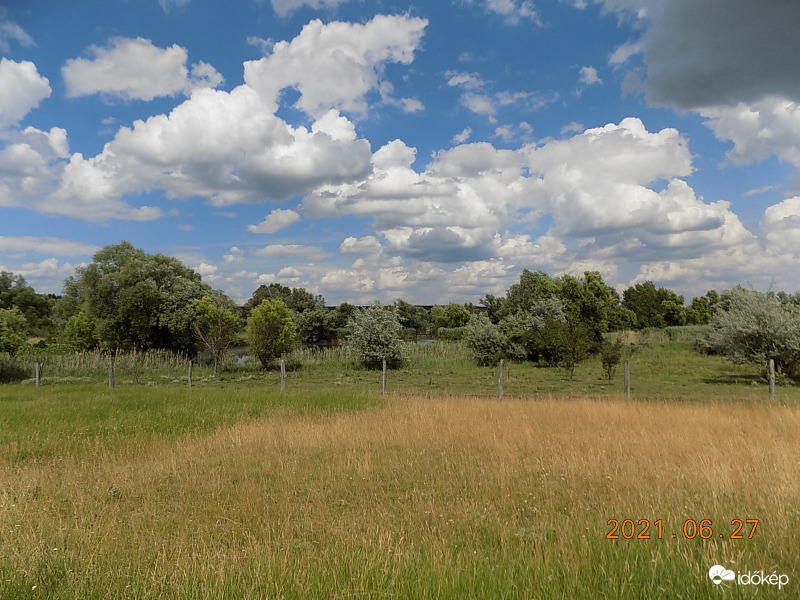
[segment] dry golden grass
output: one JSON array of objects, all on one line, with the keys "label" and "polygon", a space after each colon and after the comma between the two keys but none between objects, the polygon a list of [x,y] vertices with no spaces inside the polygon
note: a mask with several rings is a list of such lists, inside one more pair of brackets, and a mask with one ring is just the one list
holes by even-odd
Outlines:
[{"label": "dry golden grass", "polygon": [[[397,397],[384,406],[347,414],[274,416],[236,424],[202,436],[160,439],[145,447],[133,446],[109,453],[100,442],[88,456],[63,455],[44,463],[0,466],[0,587],[8,598],[47,591],[50,597],[351,597],[360,594],[370,597],[444,597],[467,593],[473,597],[536,597],[594,593],[616,597],[650,597],[637,588],[616,587],[631,570],[679,574],[696,564],[701,571],[716,563],[788,570],[800,561],[800,409],[729,404],[695,405],[581,400],[493,401],[484,399]],[[664,519],[665,537],[680,531],[685,519],[714,519],[716,540],[605,540],[609,519]],[[754,540],[727,540],[731,519],[760,518]],[[683,577],[684,592],[709,583],[691,573]],[[588,571],[606,574],[596,581],[580,579]],[[564,573],[545,576],[560,564]]]}]

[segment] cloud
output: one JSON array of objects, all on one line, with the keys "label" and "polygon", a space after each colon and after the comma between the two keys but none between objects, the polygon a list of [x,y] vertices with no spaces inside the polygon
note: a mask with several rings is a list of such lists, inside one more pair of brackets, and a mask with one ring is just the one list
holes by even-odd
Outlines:
[{"label": "cloud", "polygon": [[598,75],[597,70],[593,67],[588,67],[584,66],[586,67],[581,67],[579,81],[583,84],[589,86],[603,83],[601,78]]},{"label": "cloud", "polygon": [[379,73],[383,64],[389,62],[410,64],[428,21],[424,19],[406,16],[378,15],[364,25],[336,22],[325,24],[318,20],[313,20],[303,27],[301,33],[290,42],[282,41],[275,44],[270,55],[258,60],[245,62],[245,82],[259,93],[273,112],[277,107],[279,92],[286,87],[293,87],[301,93],[294,106],[312,116],[319,116],[331,108],[358,114],[366,112],[365,94],[379,87]]},{"label": "cloud", "polygon": [[179,93],[188,95],[194,89],[206,87],[214,88],[223,81],[222,76],[210,65],[200,62],[193,65],[190,74],[186,66],[188,55],[186,49],[175,44],[168,48],[157,48],[149,39],[114,37],[109,39],[106,47],[92,46],[87,51],[92,57],[69,59],[62,69],[68,97],[77,97],[99,93],[127,100],[150,100],[162,96],[173,96]]},{"label": "cloud", "polygon": [[736,164],[747,164],[761,161],[772,155],[777,156],[781,161],[800,168],[800,104],[781,97],[767,97],[750,104],[741,103],[731,106],[710,107],[700,110],[700,114],[708,119],[707,125],[719,139],[732,142],[735,146],[727,154],[728,158]]},{"label": "cloud", "polygon": [[487,11],[498,14],[505,17],[506,22],[510,24],[517,24],[523,19],[527,19],[539,26],[543,26],[539,16],[532,2],[528,0],[484,0],[484,5]]},{"label": "cloud", "polygon": [[319,10],[325,8],[331,9],[348,0],[271,0],[272,7],[279,16],[284,17],[302,7],[307,6],[315,10]]},{"label": "cloud", "polygon": [[74,274],[77,267],[85,266],[85,263],[74,264],[67,262],[60,262],[55,258],[51,257],[38,262],[30,262],[9,267],[10,271],[25,278],[30,285],[40,293],[62,293],[64,279]]},{"label": "cloud", "polygon": [[229,253],[223,256],[223,261],[225,264],[240,263],[244,260],[244,251],[237,247],[234,246],[230,248]]},{"label": "cloud", "polygon": [[34,47],[36,45],[33,39],[15,22],[6,18],[7,11],[4,7],[0,6],[0,51],[7,53],[11,51],[11,42],[15,42],[26,48]]},{"label": "cloud", "polygon": [[38,237],[32,236],[0,236],[0,252],[13,255],[24,255],[30,253],[70,257],[92,255],[101,248],[93,244],[49,236]]},{"label": "cloud", "polygon": [[800,258],[800,196],[786,199],[779,203],[766,208],[761,224],[761,231],[766,241],[767,247],[791,254],[796,257]]},{"label": "cloud", "polygon": [[460,144],[465,142],[473,133],[471,128],[467,127],[458,134],[457,134],[452,138],[453,144]]},{"label": "cloud", "polygon": [[444,74],[448,77],[448,85],[451,87],[461,87],[465,89],[478,89],[484,86],[486,84],[477,73],[467,73],[455,71],[448,71]]},{"label": "cloud", "polygon": [[382,252],[382,246],[376,237],[370,235],[359,238],[351,236],[345,238],[339,248],[339,252],[343,254],[359,253],[364,254],[376,254]]},{"label": "cloud", "polygon": [[301,216],[296,212],[290,209],[274,209],[259,225],[249,225],[248,230],[254,233],[258,233],[271,234],[287,227],[300,220]]},{"label": "cloud", "polygon": [[293,258],[307,260],[319,260],[333,255],[319,246],[311,246],[295,244],[273,244],[255,251],[255,255],[272,258]]},{"label": "cloud", "polygon": [[51,95],[51,90],[48,79],[39,74],[35,64],[28,61],[16,62],[2,57],[0,61],[0,135],[4,129],[14,127],[27,115],[29,111],[39,106],[40,102]]},{"label": "cloud", "polygon": [[159,4],[164,12],[168,13],[172,7],[179,9],[184,7],[188,5],[191,0],[158,0]]},{"label": "cloud", "polygon": [[624,2],[604,0],[606,9],[626,12],[637,11],[649,25],[640,41],[620,47],[612,57],[612,64],[622,62],[641,49],[648,74],[642,86],[650,103],[688,109],[757,101],[767,96],[780,96],[800,101],[800,63],[790,57],[800,56],[800,38],[797,34],[797,25],[800,21],[800,3],[783,0],[764,0],[757,2],[749,0],[685,0]]}]

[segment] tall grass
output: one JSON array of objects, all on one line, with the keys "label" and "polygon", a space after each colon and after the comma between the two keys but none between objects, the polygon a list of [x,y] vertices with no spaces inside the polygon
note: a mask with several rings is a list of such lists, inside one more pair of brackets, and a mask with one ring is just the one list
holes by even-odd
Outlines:
[{"label": "tall grass", "polygon": [[[133,433],[108,442],[74,415],[75,427],[43,432],[58,450],[49,456],[20,462],[3,453],[0,462],[0,598],[276,598],[615,598],[619,599],[797,597],[800,552],[800,409],[746,404],[634,404],[618,400],[497,401],[465,397],[406,397],[354,411],[274,410],[211,430],[162,431],[145,440]],[[733,569],[789,573],[792,582],[781,593],[764,587],[716,589],[706,574],[714,563]],[[663,519],[664,537],[607,540],[608,519]],[[685,539],[681,530],[686,519],[710,519],[723,537]],[[730,540],[731,519],[759,518],[754,539]],[[46,393],[40,400],[24,399],[40,417],[63,399]],[[212,390],[199,411],[227,402],[224,390]],[[144,422],[164,419],[169,402],[151,408]],[[16,427],[23,438],[36,430],[36,414]],[[137,390],[120,390],[124,402],[135,402]],[[170,403],[194,392],[171,390]],[[114,399],[105,393],[93,400],[100,407]]]}]

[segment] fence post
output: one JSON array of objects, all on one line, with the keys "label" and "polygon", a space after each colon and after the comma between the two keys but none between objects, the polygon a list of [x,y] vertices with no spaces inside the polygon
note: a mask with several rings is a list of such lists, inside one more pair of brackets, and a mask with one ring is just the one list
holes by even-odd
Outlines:
[{"label": "fence post", "polygon": [[629,361],[625,359],[624,364],[624,381],[625,395],[626,399],[630,399],[631,395],[630,382],[630,374]]},{"label": "fence post", "polygon": [[281,391],[285,391],[286,383],[286,365],[285,360],[282,356],[280,364],[280,379],[281,377],[280,387]]},{"label": "fence post", "polygon": [[191,389],[192,387],[193,365],[193,360],[189,359],[188,370],[188,388]]},{"label": "fence post", "polygon": [[35,364],[35,386],[39,388],[41,381],[41,364],[37,361]]},{"label": "fence post", "polygon": [[108,384],[109,388],[113,388],[114,386],[114,363],[113,359],[109,359],[108,378]]},{"label": "fence post", "polygon": [[774,359],[769,359],[769,396],[770,400],[775,400],[775,364]]},{"label": "fence post", "polygon": [[386,394],[386,390],[387,368],[387,363],[385,359],[384,359],[382,363],[382,394],[384,395]]},{"label": "fence post", "polygon": [[504,360],[500,358],[499,367],[499,398],[503,400],[504,394],[504,390],[503,386],[504,382],[504,370],[503,372],[504,364]]}]

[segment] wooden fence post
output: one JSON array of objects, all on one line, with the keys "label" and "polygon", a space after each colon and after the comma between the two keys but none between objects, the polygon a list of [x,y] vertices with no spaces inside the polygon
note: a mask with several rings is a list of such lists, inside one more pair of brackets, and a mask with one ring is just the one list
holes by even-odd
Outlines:
[{"label": "wooden fence post", "polygon": [[35,386],[39,388],[41,381],[41,364],[37,361],[35,364]]},{"label": "wooden fence post", "polygon": [[624,383],[625,395],[626,399],[630,399],[631,395],[630,380],[630,374],[629,361],[625,359],[624,364]]},{"label": "wooden fence post", "polygon": [[387,363],[385,359],[384,359],[382,363],[382,394],[385,395],[386,393],[387,367]]},{"label": "wooden fence post", "polygon": [[499,367],[499,398],[503,400],[504,394],[504,374],[503,370],[504,366],[504,360],[500,358]]},{"label": "wooden fence post", "polygon": [[192,388],[193,366],[193,360],[189,359],[188,370],[188,388],[190,389]]},{"label": "wooden fence post", "polygon": [[109,359],[108,378],[108,384],[109,388],[113,388],[114,386],[114,363],[113,359]]},{"label": "wooden fence post", "polygon": [[285,360],[282,356],[280,364],[280,376],[281,380],[280,385],[280,390],[285,392],[286,382],[286,365]]},{"label": "wooden fence post", "polygon": [[769,359],[769,399],[774,401],[775,397],[775,364],[774,359]]}]

